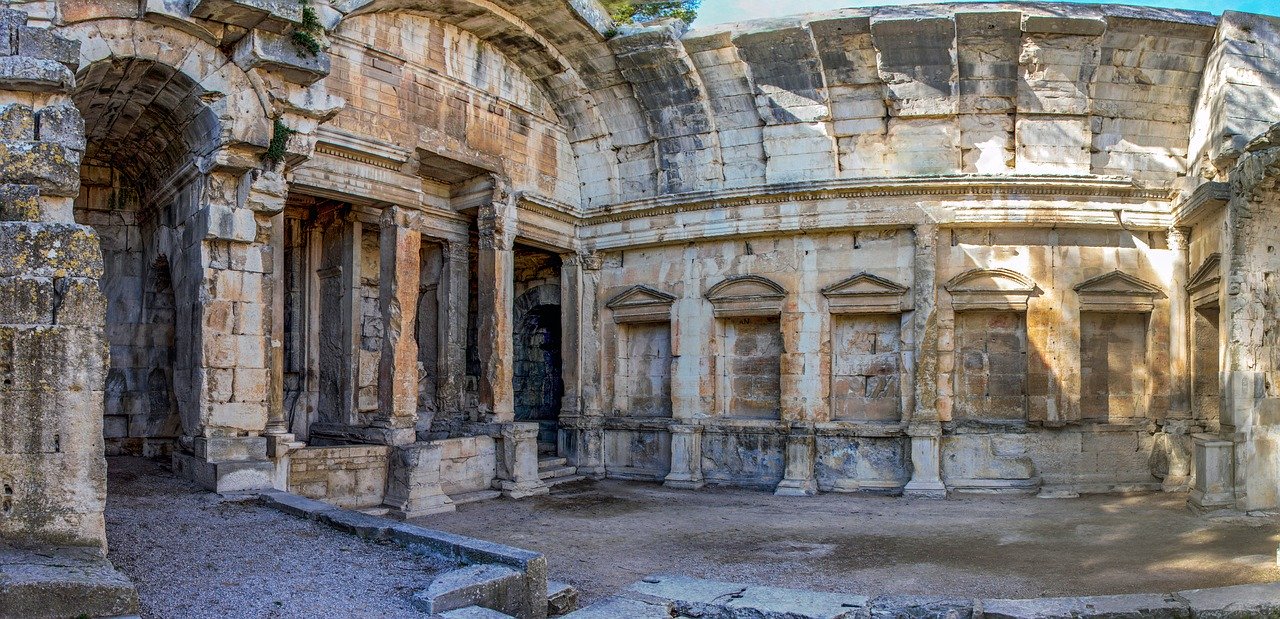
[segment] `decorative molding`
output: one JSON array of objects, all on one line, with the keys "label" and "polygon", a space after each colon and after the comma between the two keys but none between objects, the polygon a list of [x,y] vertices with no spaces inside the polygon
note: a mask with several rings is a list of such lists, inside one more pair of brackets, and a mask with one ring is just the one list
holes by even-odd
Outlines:
[{"label": "decorative molding", "polygon": [[787,294],[785,289],[774,281],[754,274],[730,277],[708,288],[704,296],[712,303],[714,314],[717,318],[751,316],[775,316],[780,315],[783,301]]},{"label": "decorative molding", "polygon": [[1118,270],[1085,280],[1073,288],[1078,294],[1081,311],[1130,312],[1150,312],[1154,307],[1154,300],[1165,296],[1163,291],[1157,286],[1141,279]]},{"label": "decorative molding", "polygon": [[1128,198],[1169,202],[1173,197],[1171,190],[1136,188],[1131,179],[1105,176],[1033,176],[1003,177],[968,175],[921,177],[884,177],[850,180],[846,179],[774,186],[766,185],[723,191],[699,191],[642,200],[601,208],[604,212],[589,214],[585,224],[590,225],[617,222],[646,217],[687,212],[789,202],[878,197],[911,196],[970,196],[980,200],[997,199],[1033,195],[1058,195],[1090,197]]},{"label": "decorative molding", "polygon": [[911,300],[908,294],[909,288],[887,279],[865,272],[861,272],[853,276],[831,285],[821,291],[828,301],[829,312],[833,314],[872,313],[897,313],[911,309]]},{"label": "decorative molding", "polygon": [[614,323],[667,322],[671,321],[671,307],[677,297],[643,285],[635,285],[610,299],[604,306],[612,311]]},{"label": "decorative molding", "polygon": [[950,294],[953,307],[957,311],[986,309],[1026,311],[1029,297],[1039,294],[1039,289],[1033,280],[1023,274],[1007,269],[989,269],[979,268],[963,272],[950,280],[944,287]]},{"label": "decorative molding", "polygon": [[1217,307],[1219,302],[1221,275],[1221,253],[1213,253],[1204,260],[1201,265],[1192,275],[1186,285],[1192,307],[1199,308],[1210,306]]}]

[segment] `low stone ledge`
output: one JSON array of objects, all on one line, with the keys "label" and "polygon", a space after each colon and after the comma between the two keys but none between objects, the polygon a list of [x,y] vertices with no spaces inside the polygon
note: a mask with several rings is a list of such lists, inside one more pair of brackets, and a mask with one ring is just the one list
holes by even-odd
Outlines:
[{"label": "low stone ledge", "polygon": [[130,616],[138,612],[139,598],[133,583],[108,561],[91,550],[76,548],[57,548],[41,547],[35,550],[0,549],[0,619],[34,619],[70,617],[107,617]]},{"label": "low stone ledge", "polygon": [[539,553],[459,535],[434,530],[408,523],[364,514],[286,492],[274,490],[258,493],[258,501],[268,507],[296,516],[314,520],[365,539],[380,541],[393,541],[405,546],[418,548],[431,554],[466,565],[477,564],[490,564],[511,567],[523,574],[521,612],[520,617],[545,617],[547,612],[547,564],[545,556]]}]

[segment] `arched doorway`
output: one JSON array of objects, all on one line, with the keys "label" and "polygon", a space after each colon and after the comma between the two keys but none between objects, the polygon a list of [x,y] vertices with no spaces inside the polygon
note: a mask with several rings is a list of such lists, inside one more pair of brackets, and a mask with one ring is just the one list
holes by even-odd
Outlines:
[{"label": "arched doorway", "polygon": [[515,398],[515,416],[518,421],[536,422],[540,425],[538,439],[540,453],[554,454],[557,450],[558,420],[564,390],[561,347],[562,341],[561,311],[558,286],[545,284],[528,290],[515,303],[514,363],[513,374]]}]

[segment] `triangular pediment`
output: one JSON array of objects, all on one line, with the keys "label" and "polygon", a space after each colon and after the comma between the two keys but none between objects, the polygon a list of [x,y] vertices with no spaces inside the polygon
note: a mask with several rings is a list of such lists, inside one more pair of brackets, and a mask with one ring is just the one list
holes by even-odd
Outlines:
[{"label": "triangular pediment", "polygon": [[1221,267],[1221,253],[1213,253],[1205,259],[1201,265],[1191,276],[1186,286],[1187,291],[1195,291],[1219,284],[1221,277],[1220,269]]},{"label": "triangular pediment", "polygon": [[657,305],[671,305],[677,297],[643,285],[636,285],[615,296],[606,303],[606,307],[610,309],[616,309],[632,307],[645,307]]},{"label": "triangular pediment", "polygon": [[779,299],[785,297],[786,291],[782,286],[766,278],[753,275],[731,277],[716,284],[708,289],[705,297],[712,302],[724,300],[753,299]]},{"label": "triangular pediment", "polygon": [[890,280],[866,272],[862,272],[825,288],[821,291],[826,297],[873,295],[884,295],[888,294],[899,295],[906,293],[908,288]]},{"label": "triangular pediment", "polygon": [[1011,292],[1031,294],[1036,288],[1035,282],[1026,276],[1011,270],[1002,269],[973,269],[962,273],[951,279],[945,286],[946,290],[953,293],[960,292]]},{"label": "triangular pediment", "polygon": [[1092,278],[1078,284],[1074,288],[1078,293],[1101,294],[1163,296],[1163,291],[1157,286],[1121,271],[1117,270]]}]

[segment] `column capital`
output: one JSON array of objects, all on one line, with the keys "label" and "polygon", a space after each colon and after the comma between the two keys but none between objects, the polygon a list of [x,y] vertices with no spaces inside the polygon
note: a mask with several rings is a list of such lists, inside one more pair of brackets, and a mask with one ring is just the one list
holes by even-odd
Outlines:
[{"label": "column capital", "polygon": [[1170,250],[1181,251],[1187,250],[1190,233],[1189,229],[1176,226],[1171,226],[1167,232],[1167,245]]}]

